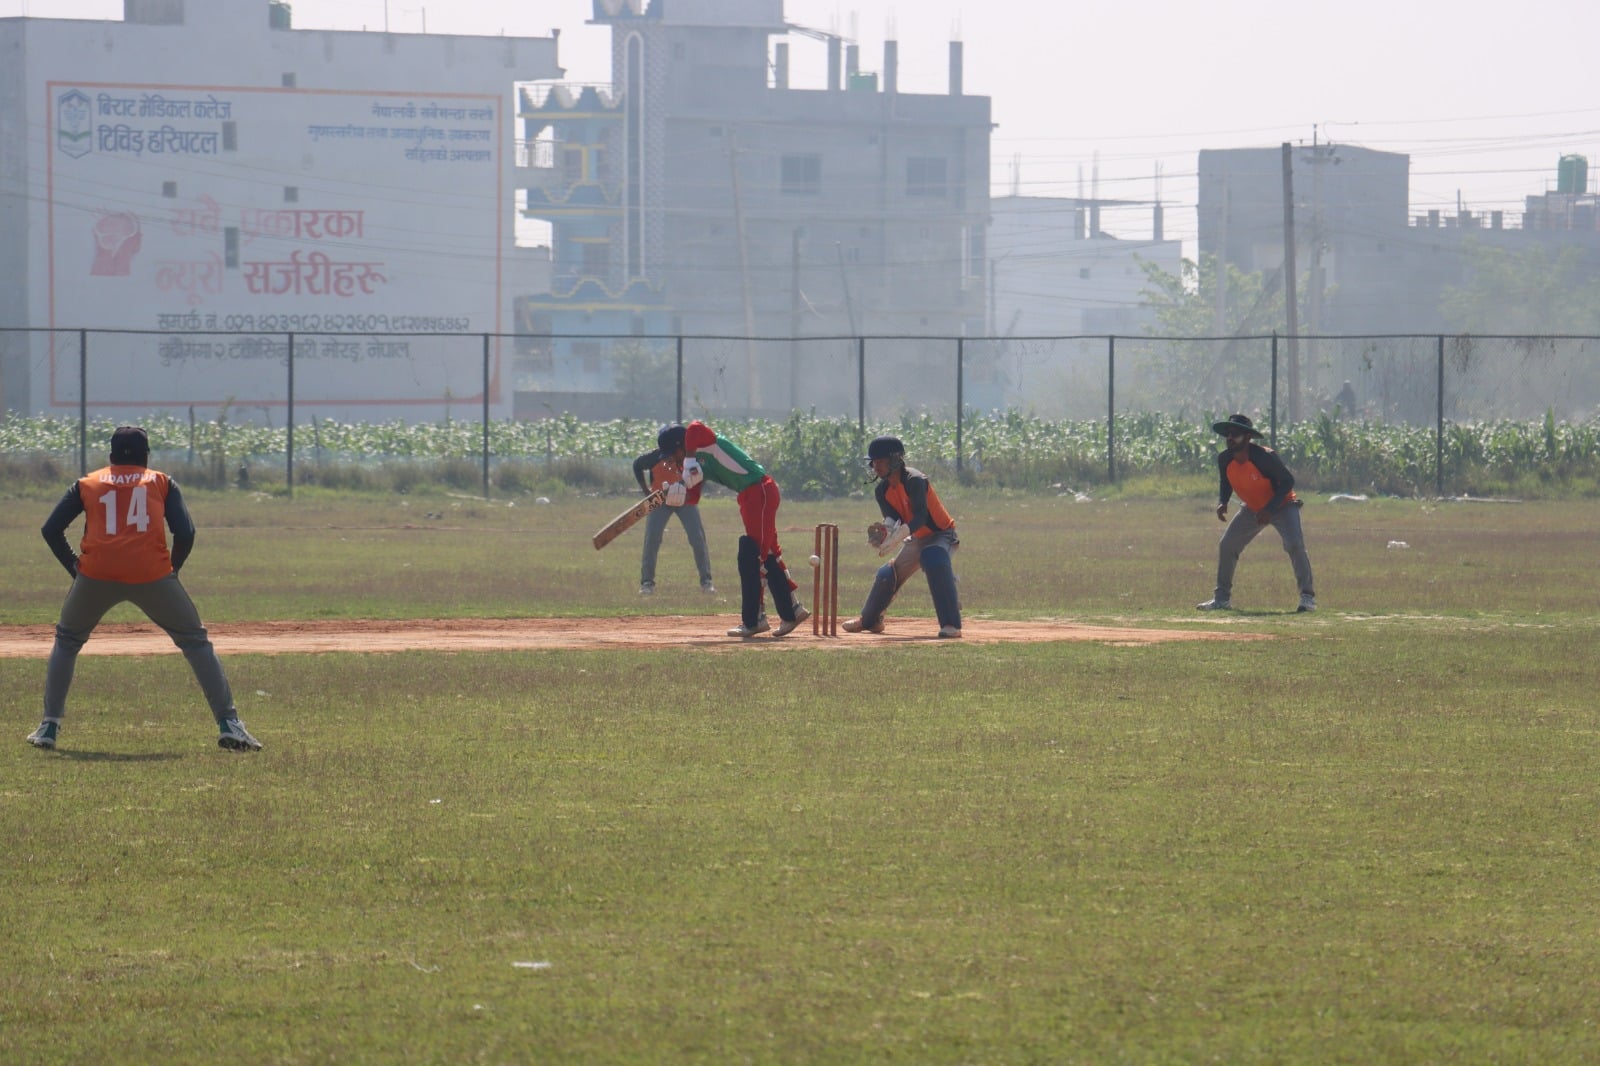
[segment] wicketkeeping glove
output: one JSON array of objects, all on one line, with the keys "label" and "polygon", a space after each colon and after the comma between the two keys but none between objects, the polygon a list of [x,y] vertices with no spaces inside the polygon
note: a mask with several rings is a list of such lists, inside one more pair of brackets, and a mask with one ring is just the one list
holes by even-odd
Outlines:
[{"label": "wicketkeeping glove", "polygon": [[869,545],[878,551],[881,557],[898,549],[902,537],[903,524],[896,520],[889,523],[880,521],[871,523],[867,528],[867,537]]},{"label": "wicketkeeping glove", "polygon": [[691,489],[700,484],[704,479],[704,474],[700,463],[695,458],[686,458],[683,463],[683,481],[686,486]]}]

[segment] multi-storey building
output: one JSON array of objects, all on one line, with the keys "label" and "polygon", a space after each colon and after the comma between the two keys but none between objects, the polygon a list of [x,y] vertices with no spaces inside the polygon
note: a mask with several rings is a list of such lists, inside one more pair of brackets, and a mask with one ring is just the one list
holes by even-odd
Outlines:
[{"label": "multi-storey building", "polygon": [[[961,44],[950,45],[948,93],[914,94],[899,91],[897,42],[886,42],[881,72],[863,73],[857,49],[839,37],[788,25],[780,0],[595,0],[594,19],[612,32],[612,82],[609,86],[531,86],[522,96],[526,212],[551,225],[555,275],[549,292],[528,294],[519,304],[521,328],[542,336],[524,342],[518,377],[531,389],[605,392],[619,388],[610,336],[664,333],[743,338],[809,338],[865,335],[952,338],[984,330],[990,101],[963,92]],[[731,402],[766,411],[808,402],[793,345],[759,344],[718,366]],[[824,50],[827,75],[821,88],[800,88],[791,82],[791,44]],[[891,358],[901,363],[910,395],[922,346],[908,341]]]},{"label": "multi-storey building", "polygon": [[498,413],[511,411],[499,342],[469,335],[510,333],[514,293],[545,286],[543,262],[514,248],[513,204],[515,85],[559,74],[555,39],[294,30],[288,5],[267,0],[127,0],[121,21],[0,18],[0,277],[0,380],[5,408],[30,412],[76,411],[81,402],[93,415],[230,406],[272,420],[286,404],[291,349],[298,401],[310,413],[336,417],[437,416],[452,405],[471,410],[487,399]]}]

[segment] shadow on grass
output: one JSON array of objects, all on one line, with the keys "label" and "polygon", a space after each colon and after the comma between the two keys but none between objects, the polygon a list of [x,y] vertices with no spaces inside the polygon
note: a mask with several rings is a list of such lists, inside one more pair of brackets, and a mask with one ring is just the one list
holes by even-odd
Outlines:
[{"label": "shadow on grass", "polygon": [[186,757],[176,753],[156,753],[132,754],[111,752],[68,750],[57,748],[54,753],[63,758],[75,761],[94,762],[157,762],[172,761]]}]

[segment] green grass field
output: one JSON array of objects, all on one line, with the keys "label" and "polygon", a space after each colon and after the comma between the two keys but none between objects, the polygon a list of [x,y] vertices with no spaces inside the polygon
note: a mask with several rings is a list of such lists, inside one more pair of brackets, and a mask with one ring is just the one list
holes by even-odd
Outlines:
[{"label": "green grass field", "polygon": [[[255,757],[220,752],[203,702],[180,656],[83,657],[58,752],[22,742],[38,718],[43,659],[0,659],[0,899],[0,1063],[904,1062],[909,1063],[1593,1062],[1600,1053],[1600,777],[1597,773],[1597,503],[1309,502],[1303,516],[1322,609],[1298,616],[1287,560],[1270,530],[1243,557],[1231,614],[1204,617],[1221,528],[1202,483],[1187,497],[1095,500],[945,493],[964,533],[956,561],[970,631],[990,617],[1268,633],[1251,642],[880,645],[856,636],[842,655],[805,636],[780,655],[757,648],[234,656],[221,649],[245,720],[267,748]],[[597,555],[587,539],[625,500],[277,497],[188,492],[201,535],[185,581],[207,620],[718,614],[734,611],[736,513],[726,497],[705,504],[721,597],[701,598],[683,536],[671,525],[653,599],[637,597],[638,530]],[[54,497],[23,493],[0,510],[8,577],[0,624],[53,623],[67,581],[36,532]],[[860,499],[783,506],[789,559],[803,570],[813,522],[845,525],[843,600],[858,605],[876,561],[854,532],[873,516]],[[920,578],[897,603],[905,616],[932,615]]]}]

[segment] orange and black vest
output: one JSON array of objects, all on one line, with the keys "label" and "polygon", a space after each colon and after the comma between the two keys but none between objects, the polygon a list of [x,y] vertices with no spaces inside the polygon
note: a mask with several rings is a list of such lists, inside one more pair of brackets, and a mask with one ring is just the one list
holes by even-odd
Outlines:
[{"label": "orange and black vest", "polygon": [[162,472],[135,465],[114,465],[92,472],[78,481],[77,488],[84,510],[85,522],[77,571],[91,579],[129,583],[142,583],[158,580],[174,572],[168,546],[165,506],[171,480]]}]

